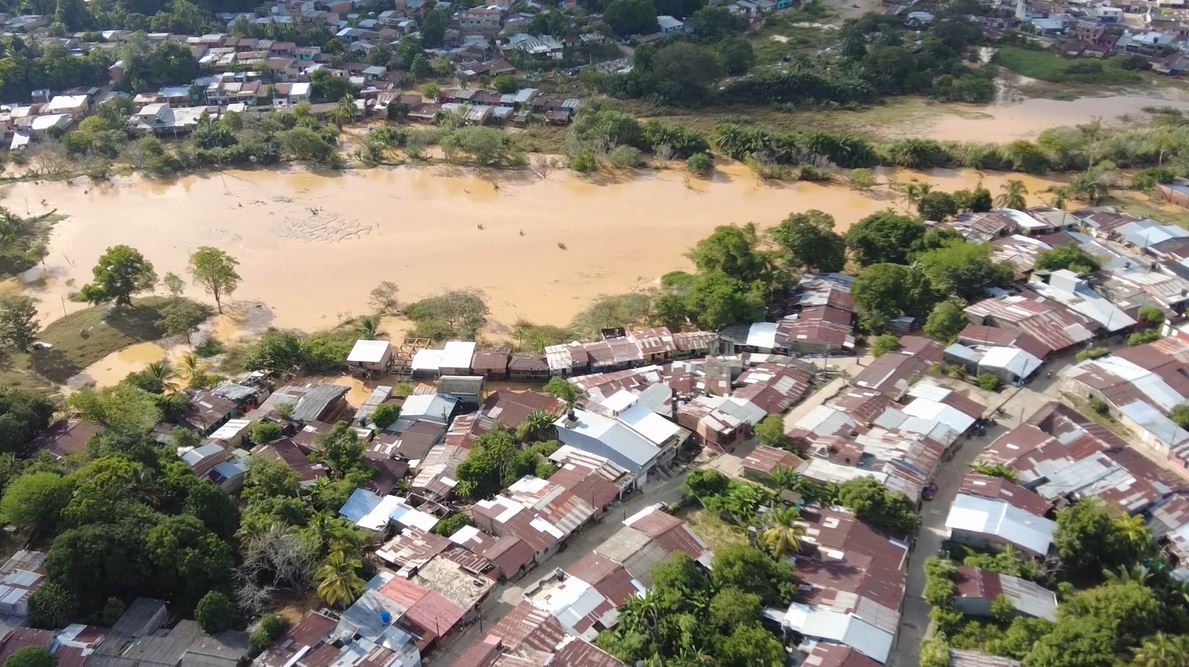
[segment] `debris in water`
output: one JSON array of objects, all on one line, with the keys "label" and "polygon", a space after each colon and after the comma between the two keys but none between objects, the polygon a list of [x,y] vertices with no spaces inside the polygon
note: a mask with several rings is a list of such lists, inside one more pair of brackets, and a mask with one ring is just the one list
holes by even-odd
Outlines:
[{"label": "debris in water", "polygon": [[557,242],[557,247],[561,249],[562,250],[567,250],[567,247],[565,243],[561,242]]}]

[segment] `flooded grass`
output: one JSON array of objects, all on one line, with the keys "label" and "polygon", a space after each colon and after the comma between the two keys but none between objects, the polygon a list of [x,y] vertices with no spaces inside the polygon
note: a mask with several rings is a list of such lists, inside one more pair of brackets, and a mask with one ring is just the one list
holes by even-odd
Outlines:
[{"label": "flooded grass", "polygon": [[[74,313],[50,323],[40,335],[38,339],[52,345],[52,349],[31,352],[30,359],[32,369],[45,378],[60,384],[107,356],[135,344],[160,339],[164,333],[157,324],[161,309],[169,300],[158,296],[135,300],[131,308],[114,309],[110,306],[95,306]],[[109,316],[105,319],[103,314],[109,312]]]},{"label": "flooded grass", "polygon": [[1161,222],[1176,224],[1189,229],[1189,210],[1168,203],[1153,199],[1142,193],[1127,191],[1117,191],[1110,197],[1102,201],[1102,205],[1115,206],[1125,210],[1129,213],[1141,217],[1150,217]]}]

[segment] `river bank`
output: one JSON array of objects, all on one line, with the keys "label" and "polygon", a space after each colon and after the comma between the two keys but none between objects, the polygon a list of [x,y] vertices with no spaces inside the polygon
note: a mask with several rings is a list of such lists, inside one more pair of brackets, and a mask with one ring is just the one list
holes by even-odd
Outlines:
[{"label": "river bank", "polygon": [[[722,165],[711,180],[691,179],[681,171],[639,171],[591,180],[563,170],[542,179],[527,172],[487,172],[445,167],[393,167],[318,173],[296,170],[229,171],[162,182],[135,177],[120,178],[109,184],[18,183],[4,192],[4,204],[17,211],[57,208],[66,218],[54,226],[43,265],[23,276],[46,322],[83,307],[66,298],[88,280],[95,260],[105,248],[121,242],[137,248],[154,264],[159,275],[169,271],[185,276],[188,254],[199,245],[215,245],[238,257],[243,281],[232,301],[257,330],[268,325],[310,330],[330,327],[346,317],[371,311],[367,293],[381,281],[395,281],[405,302],[452,287],[474,286],[485,292],[493,319],[506,325],[521,318],[540,323],[565,324],[595,297],[647,288],[666,272],[690,267],[684,252],[719,224],[754,222],[766,228],[793,212],[816,208],[835,216],[839,231],[874,211],[904,205],[899,195],[885,186],[863,193],[838,184],[760,182],[743,164]],[[983,183],[995,193],[1008,178],[1023,178],[1032,193],[1043,191],[1055,182],[1033,176],[965,170],[879,170],[880,181],[917,179],[948,191]],[[188,288],[188,295],[203,298],[196,288]]]}]

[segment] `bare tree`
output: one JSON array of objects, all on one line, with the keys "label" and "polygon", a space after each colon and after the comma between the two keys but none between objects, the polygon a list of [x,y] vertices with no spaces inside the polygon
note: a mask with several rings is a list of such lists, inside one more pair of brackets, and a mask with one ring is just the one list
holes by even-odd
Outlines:
[{"label": "bare tree", "polygon": [[400,309],[397,295],[399,290],[397,284],[392,281],[383,281],[370,291],[370,304],[383,314],[398,314]]}]

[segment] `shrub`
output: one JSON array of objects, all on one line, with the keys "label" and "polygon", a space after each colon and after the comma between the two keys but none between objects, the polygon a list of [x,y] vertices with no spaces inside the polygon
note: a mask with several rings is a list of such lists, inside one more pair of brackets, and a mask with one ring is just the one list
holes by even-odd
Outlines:
[{"label": "shrub", "polygon": [[371,419],[373,423],[378,429],[382,430],[386,428],[398,419],[400,414],[400,407],[392,403],[384,403],[377,407],[371,415]]},{"label": "shrub", "polygon": [[1002,387],[1002,380],[997,376],[990,373],[984,373],[977,376],[976,382],[980,388],[989,391],[999,391]]},{"label": "shrub", "polygon": [[4,662],[4,667],[56,667],[58,660],[57,656],[44,647],[40,646],[24,646],[15,650]]},{"label": "shrub", "polygon": [[848,175],[848,181],[850,185],[856,189],[863,190],[868,190],[874,187],[877,183],[877,179],[873,170],[868,168],[857,168],[851,170]]},{"label": "shrub", "polygon": [[1109,348],[1105,347],[1095,347],[1079,351],[1075,356],[1076,361],[1080,362],[1088,360],[1097,359],[1110,354]]},{"label": "shrub", "polygon": [[288,620],[278,614],[270,613],[264,616],[249,636],[254,653],[260,653],[288,630],[290,624]]},{"label": "shrub", "polygon": [[103,625],[110,627],[116,623],[126,610],[126,606],[122,600],[116,597],[109,597],[102,610],[100,618]]},{"label": "shrub", "polygon": [[1087,400],[1087,405],[1091,411],[1104,416],[1109,415],[1109,406],[1102,400],[1094,396],[1090,396]]},{"label": "shrub", "polygon": [[253,443],[260,444],[270,442],[280,437],[282,433],[282,429],[280,425],[271,421],[255,421],[249,428],[249,438]]},{"label": "shrub", "polygon": [[611,150],[608,156],[608,162],[614,167],[623,169],[636,168],[644,165],[644,160],[640,150],[632,146],[620,145]]},{"label": "shrub", "polygon": [[61,628],[74,621],[78,613],[78,600],[76,595],[69,590],[50,580],[32,595],[28,604],[28,618],[30,625],[37,628],[54,629]]},{"label": "shrub", "polygon": [[575,171],[584,174],[588,174],[593,173],[599,169],[599,163],[593,153],[585,152],[569,157],[569,167]]},{"label": "shrub", "polygon": [[886,353],[900,349],[901,345],[898,338],[890,334],[881,334],[873,339],[869,346],[869,351],[873,356],[878,357]]},{"label": "shrub", "polygon": [[1128,346],[1136,346],[1152,342],[1161,338],[1161,334],[1158,328],[1152,328],[1133,333],[1128,335],[1126,342]]},{"label": "shrub", "polygon": [[714,169],[714,162],[712,157],[706,152],[700,152],[690,156],[685,162],[686,169],[693,174],[704,177],[710,175]]},{"label": "shrub", "polygon": [[218,591],[210,591],[200,599],[195,609],[195,619],[206,633],[214,634],[229,629],[233,623],[234,609],[226,594]]}]

